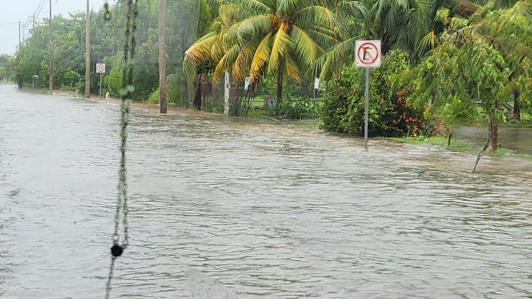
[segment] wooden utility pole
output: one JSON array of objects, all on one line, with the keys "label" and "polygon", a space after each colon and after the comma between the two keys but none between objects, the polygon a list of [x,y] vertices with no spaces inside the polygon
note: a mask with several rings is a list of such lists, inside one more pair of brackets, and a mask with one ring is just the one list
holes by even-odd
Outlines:
[{"label": "wooden utility pole", "polygon": [[90,9],[89,0],[87,0],[86,26],[86,62],[85,83],[85,96],[86,98],[90,98],[90,72],[91,68],[90,53],[90,46],[91,42],[90,37],[91,37],[90,20]]},{"label": "wooden utility pole", "polygon": [[49,0],[49,92],[53,94],[53,61],[52,57],[53,57],[52,36],[52,0]]},{"label": "wooden utility pole", "polygon": [[19,21],[19,50],[22,46],[21,33],[21,21]]},{"label": "wooden utility pole", "polygon": [[166,0],[159,0],[159,56],[159,74],[160,78],[159,93],[160,109],[160,113],[167,113],[167,101],[166,64],[166,24],[165,20],[166,4]]}]

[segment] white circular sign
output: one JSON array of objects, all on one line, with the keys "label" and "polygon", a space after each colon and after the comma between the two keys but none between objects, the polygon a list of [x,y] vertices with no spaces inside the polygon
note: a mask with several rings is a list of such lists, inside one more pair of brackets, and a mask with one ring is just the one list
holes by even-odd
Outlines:
[{"label": "white circular sign", "polygon": [[99,73],[105,73],[105,64],[99,63],[100,64],[96,64],[96,72]]},{"label": "white circular sign", "polygon": [[381,42],[378,40],[357,40],[355,48],[356,48],[355,53],[355,65],[358,67],[363,67],[370,68],[379,67],[381,63]]}]

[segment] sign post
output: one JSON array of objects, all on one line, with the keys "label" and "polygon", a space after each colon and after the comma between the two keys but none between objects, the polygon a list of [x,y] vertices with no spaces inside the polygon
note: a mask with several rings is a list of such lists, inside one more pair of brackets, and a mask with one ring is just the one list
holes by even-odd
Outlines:
[{"label": "sign post", "polygon": [[378,68],[381,63],[381,40],[357,40],[355,46],[355,67],[365,68],[365,74],[366,78],[365,87],[365,113],[364,122],[365,120],[364,129],[364,145],[366,152],[368,149],[368,141],[369,103],[369,82],[370,68]]},{"label": "sign post", "polygon": [[99,64],[96,64],[96,72],[100,74],[100,92],[99,90],[100,99],[101,101],[102,93],[102,86],[101,88],[102,82],[102,74],[105,73],[105,64],[101,63],[97,63]]}]

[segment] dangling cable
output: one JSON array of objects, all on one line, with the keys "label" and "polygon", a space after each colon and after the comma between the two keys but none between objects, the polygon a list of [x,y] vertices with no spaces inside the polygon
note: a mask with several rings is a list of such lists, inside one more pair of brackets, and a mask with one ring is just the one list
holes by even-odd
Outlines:
[{"label": "dangling cable", "polygon": [[[138,6],[138,0],[128,0],[127,5],[126,25],[124,55],[124,65],[122,83],[122,87],[120,94],[122,99],[121,104],[121,143],[120,150],[121,154],[119,176],[117,203],[115,215],[115,227],[113,237],[113,244],[111,248],[111,261],[109,274],[106,286],[106,299],[110,298],[111,282],[113,274],[115,259],[122,255],[123,251],[127,248],[129,240],[128,235],[128,224],[127,220],[128,212],[128,197],[127,193],[128,189],[127,181],[126,160],[127,131],[129,122],[130,114],[131,95],[134,90],[133,79],[135,47],[136,47],[135,34],[137,30]],[[124,236],[121,245],[120,240],[119,230],[121,217],[123,226]],[[106,11],[104,15],[106,20],[109,20],[111,16],[107,2],[104,7]]]}]

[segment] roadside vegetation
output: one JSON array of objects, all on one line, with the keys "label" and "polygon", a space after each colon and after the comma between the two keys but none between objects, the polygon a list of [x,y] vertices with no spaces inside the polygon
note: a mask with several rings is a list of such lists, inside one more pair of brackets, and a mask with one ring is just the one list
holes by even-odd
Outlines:
[{"label": "roadside vegetation", "polygon": [[[498,126],[532,128],[532,50],[532,0],[483,1],[427,0],[314,0],[180,0],[169,2],[167,9],[167,45],[168,100],[171,105],[192,109],[195,96],[201,100],[201,109],[223,114],[225,87],[229,87],[230,114],[251,117],[271,117],[297,119],[319,119],[323,130],[360,136],[364,132],[364,70],[354,68],[354,46],[357,39],[378,39],[382,41],[383,64],[371,72],[369,127],[369,136],[423,138],[437,137],[453,145],[453,127],[464,125],[484,126],[491,150],[498,149]],[[84,91],[85,13],[73,13],[68,16],[54,16],[54,89]],[[158,16],[156,0],[141,1],[137,41],[134,100],[158,103]],[[36,28],[16,53],[15,58],[0,56],[0,79],[12,78],[21,87],[45,88],[48,83],[48,28],[46,21]],[[121,73],[122,41],[116,38],[116,30],[124,26],[120,2],[111,7],[114,17],[111,22],[105,21],[102,12],[92,12],[91,61],[106,63],[108,71],[102,78],[104,91],[116,97],[120,91]],[[92,68],[91,90],[97,94],[100,79]]]}]

